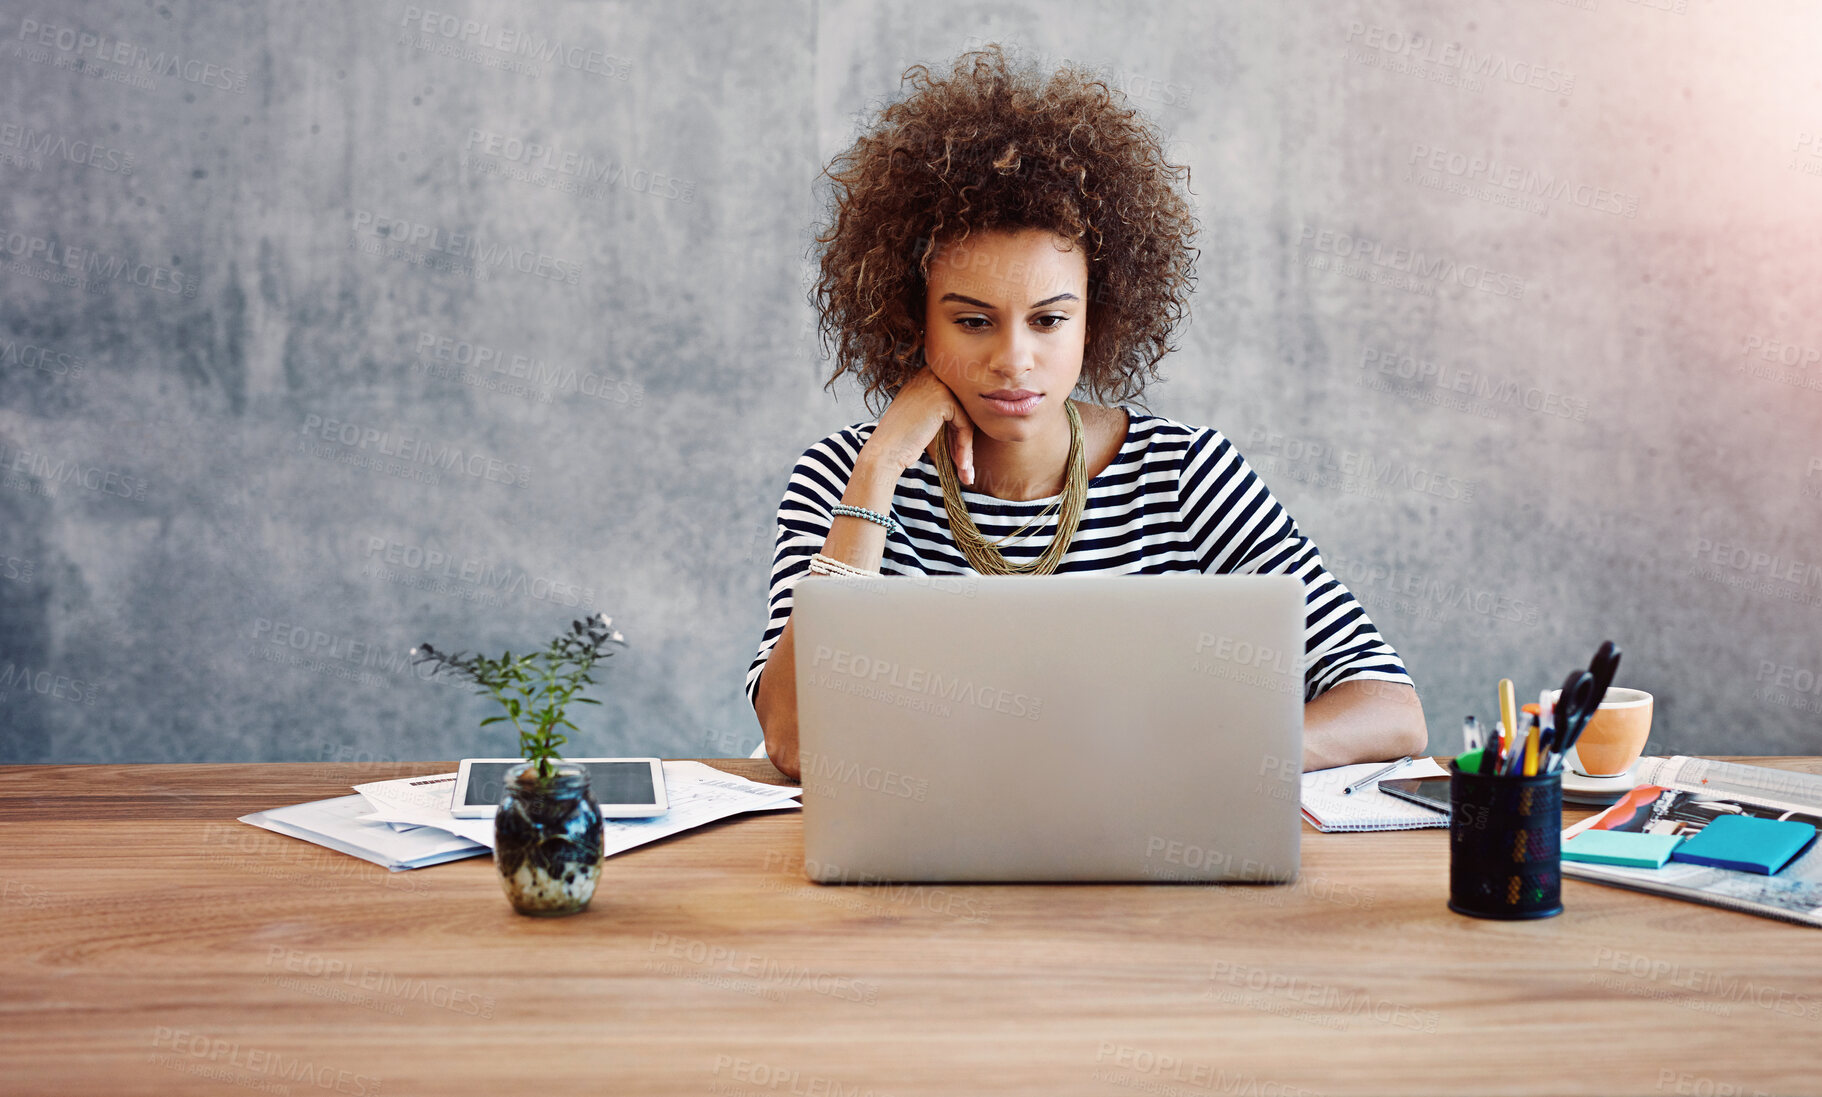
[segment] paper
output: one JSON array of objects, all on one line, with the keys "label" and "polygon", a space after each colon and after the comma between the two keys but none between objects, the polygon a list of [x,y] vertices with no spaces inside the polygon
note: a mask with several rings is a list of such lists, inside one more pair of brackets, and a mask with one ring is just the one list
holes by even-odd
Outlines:
[{"label": "paper", "polygon": [[412,809],[447,810],[451,804],[458,773],[450,773],[359,784],[351,787],[381,811],[395,808]]},{"label": "paper", "polygon": [[360,818],[370,805],[361,795],[349,795],[248,814],[238,821],[317,844],[399,871],[487,853],[487,846],[438,829],[423,827],[401,832],[386,825]]},{"label": "paper", "polygon": [[[454,790],[459,774],[450,773],[361,784],[352,787],[380,812],[396,809],[416,810],[445,808],[452,802]],[[387,822],[395,830],[409,830],[421,825],[401,822]]]},{"label": "paper", "polygon": [[[1373,762],[1305,772],[1302,776],[1301,799],[1304,816],[1320,831],[1383,830],[1449,826],[1449,816],[1380,791],[1375,784],[1370,784],[1349,795],[1341,794],[1346,786],[1384,768],[1385,762]],[[1381,779],[1402,779],[1446,775],[1446,771],[1433,758],[1414,759]]]},{"label": "paper", "polygon": [[[663,761],[669,808],[666,814],[648,819],[604,820],[604,853],[605,857],[736,814],[753,811],[785,810],[802,806],[794,799],[802,789],[769,785],[732,775],[698,762]],[[355,787],[380,809],[362,818],[370,822],[406,823],[439,829],[493,847],[493,819],[458,819],[449,814],[447,791],[440,805],[426,806],[394,787],[402,783],[395,781]]]}]

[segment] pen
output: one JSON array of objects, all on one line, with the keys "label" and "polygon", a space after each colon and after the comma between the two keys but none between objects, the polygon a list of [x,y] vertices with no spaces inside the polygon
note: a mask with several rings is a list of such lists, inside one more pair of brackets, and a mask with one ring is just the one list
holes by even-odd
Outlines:
[{"label": "pen", "polygon": [[1515,718],[1513,729],[1506,743],[1502,766],[1499,772],[1502,776],[1514,776],[1522,774],[1524,743],[1520,726]]},{"label": "pen", "polygon": [[1520,719],[1520,729],[1514,745],[1513,756],[1509,772],[1513,776],[1524,776],[1535,775],[1528,768],[1529,756],[1534,748],[1538,727],[1535,715],[1527,713]]},{"label": "pen", "polygon": [[1482,733],[1476,716],[1470,715],[1464,718],[1463,729],[1463,753],[1470,753],[1481,750],[1483,745]]},{"label": "pen", "polygon": [[1350,795],[1370,783],[1378,780],[1413,760],[1413,756],[1406,756],[1389,764],[1361,779],[1343,788],[1343,795]]}]

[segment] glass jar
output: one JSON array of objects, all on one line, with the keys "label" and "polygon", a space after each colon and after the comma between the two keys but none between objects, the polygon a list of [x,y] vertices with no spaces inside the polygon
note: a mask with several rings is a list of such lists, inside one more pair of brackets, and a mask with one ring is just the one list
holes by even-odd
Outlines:
[{"label": "glass jar", "polygon": [[536,916],[559,916],[585,911],[597,886],[603,859],[602,815],[590,788],[587,770],[578,764],[552,760],[550,776],[539,778],[537,762],[524,762],[508,770],[504,782],[505,790],[495,818],[495,862],[508,898],[519,913]]}]

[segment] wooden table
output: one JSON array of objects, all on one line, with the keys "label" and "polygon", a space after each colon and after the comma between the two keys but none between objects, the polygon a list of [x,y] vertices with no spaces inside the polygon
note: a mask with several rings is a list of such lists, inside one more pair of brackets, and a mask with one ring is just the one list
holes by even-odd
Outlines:
[{"label": "wooden table", "polygon": [[[246,812],[347,793],[349,783],[451,770],[450,763],[32,766],[0,768],[0,1092],[25,1094],[314,1093],[413,1095],[572,1093],[733,1095],[1450,1093],[1723,1094],[1822,1092],[1822,930],[1568,879],[1562,916],[1535,922],[1488,922],[1448,913],[1446,830],[1306,836],[1297,885],[823,887],[803,880],[800,813],[737,817],[611,858],[589,912],[551,921],[514,915],[486,858],[397,873],[234,821]],[[766,761],[717,760],[726,771],[785,784]],[[1743,759],[1822,773],[1822,758]]]}]

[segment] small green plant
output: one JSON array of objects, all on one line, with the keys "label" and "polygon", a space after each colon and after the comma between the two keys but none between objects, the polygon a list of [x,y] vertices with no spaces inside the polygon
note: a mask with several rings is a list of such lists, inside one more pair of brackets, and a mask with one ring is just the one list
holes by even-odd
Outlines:
[{"label": "small green plant", "polygon": [[516,657],[509,651],[496,658],[442,653],[426,642],[412,649],[415,664],[432,663],[432,675],[448,670],[479,685],[477,693],[494,696],[505,712],[481,721],[481,727],[508,720],[519,733],[521,757],[538,763],[537,774],[541,781],[552,776],[552,762],[560,759],[557,751],[568,739],[558,728],[577,729],[564,713],[568,703],[597,704],[601,702],[575,694],[593,682],[594,668],[614,653],[609,644],[626,645],[622,633],[612,629],[612,619],[603,613],[584,621],[573,621],[570,631],[560,634],[541,650]]}]

